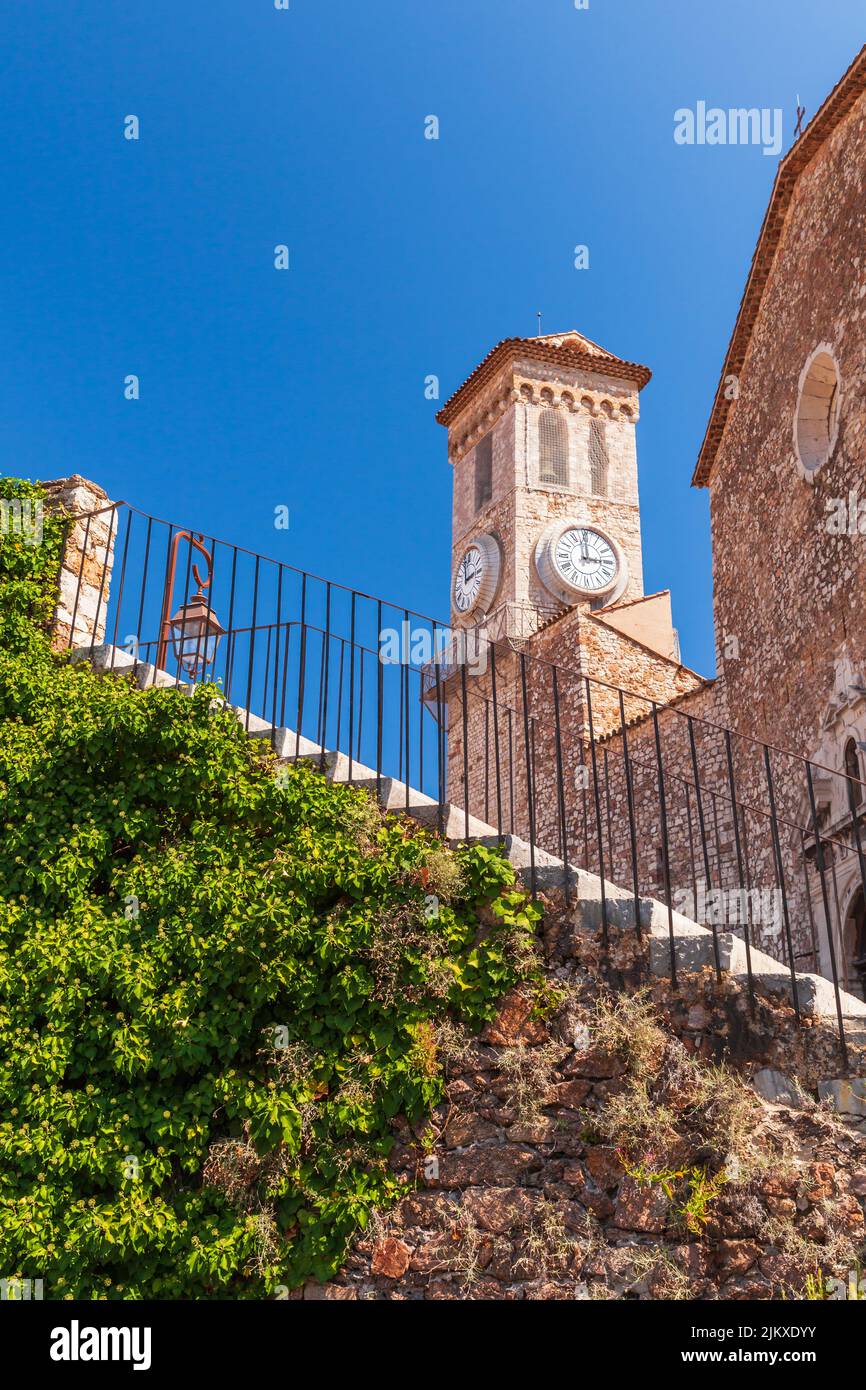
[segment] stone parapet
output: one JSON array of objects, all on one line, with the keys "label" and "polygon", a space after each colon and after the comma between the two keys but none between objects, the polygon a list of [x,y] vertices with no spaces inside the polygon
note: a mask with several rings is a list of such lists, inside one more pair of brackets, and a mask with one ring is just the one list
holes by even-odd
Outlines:
[{"label": "stone parapet", "polygon": [[46,510],[65,514],[69,521],[59,574],[58,601],[53,620],[53,643],[56,648],[79,647],[104,640],[117,526],[117,512],[100,486],[76,474],[66,478],[43,482]]}]

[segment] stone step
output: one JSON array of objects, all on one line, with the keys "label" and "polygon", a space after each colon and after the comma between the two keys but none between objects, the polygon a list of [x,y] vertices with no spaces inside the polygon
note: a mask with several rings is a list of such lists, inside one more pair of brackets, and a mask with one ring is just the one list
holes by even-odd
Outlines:
[{"label": "stone step", "polygon": [[140,689],[155,688],[165,688],[177,686],[187,691],[191,688],[165,671],[158,669],[152,664],[136,658],[124,649],[108,644],[103,644],[92,649],[87,645],[74,649],[71,654],[71,662],[89,661],[95,671],[101,674],[133,674]]},{"label": "stone step", "polygon": [[[251,722],[250,732],[252,736],[270,740],[273,735],[273,750],[278,759],[284,762],[305,761],[321,765],[327,773],[331,774],[344,755],[325,752],[323,761],[323,751],[320,745],[287,727],[267,724],[260,730],[254,730]],[[238,718],[244,723],[244,711],[238,710]],[[342,777],[335,779],[331,775],[330,780],[344,780]]]},{"label": "stone step", "polygon": [[378,786],[378,801],[383,809],[397,812],[404,811],[420,813],[430,808],[437,808],[438,802],[395,778],[382,775],[378,780],[374,771],[371,776],[368,769],[368,775],[354,780],[355,785],[376,795]]},{"label": "stone step", "polygon": [[[395,778],[383,776],[379,779],[379,803],[382,808],[395,814],[404,814],[428,828],[439,831],[445,839],[452,841],[481,841],[492,837],[497,840],[496,833],[493,827],[471,815],[468,820],[468,834],[465,814],[462,808],[450,802],[439,803],[436,799],[418,791]],[[352,780],[354,785],[376,796],[377,780],[374,774],[366,778]]]}]

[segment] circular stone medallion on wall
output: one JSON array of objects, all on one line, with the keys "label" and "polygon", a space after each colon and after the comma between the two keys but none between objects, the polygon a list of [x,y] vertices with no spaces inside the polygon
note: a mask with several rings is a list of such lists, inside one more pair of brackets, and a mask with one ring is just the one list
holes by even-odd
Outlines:
[{"label": "circular stone medallion on wall", "polygon": [[799,381],[798,396],[794,419],[794,439],[795,459],[801,475],[811,483],[821,467],[831,457],[838,438],[839,429],[841,394],[840,374],[832,346],[828,343],[821,343],[812,352],[804,365]]}]

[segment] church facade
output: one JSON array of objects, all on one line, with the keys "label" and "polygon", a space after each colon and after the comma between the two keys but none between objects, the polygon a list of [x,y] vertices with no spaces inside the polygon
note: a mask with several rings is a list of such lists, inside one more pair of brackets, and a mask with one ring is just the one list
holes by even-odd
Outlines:
[{"label": "church facade", "polygon": [[709,680],[681,664],[668,591],[646,596],[643,586],[636,434],[647,368],[625,361],[576,332],[499,343],[442,409],[454,474],[452,622],[484,634],[491,660],[449,678],[449,795],[488,823],[518,832],[621,885],[666,896],[683,912],[740,932],[780,958],[830,975],[834,956],[844,985],[857,989],[866,940],[860,836],[866,774],[866,216],[866,48],[780,164],[693,480],[710,492],[717,675]]}]

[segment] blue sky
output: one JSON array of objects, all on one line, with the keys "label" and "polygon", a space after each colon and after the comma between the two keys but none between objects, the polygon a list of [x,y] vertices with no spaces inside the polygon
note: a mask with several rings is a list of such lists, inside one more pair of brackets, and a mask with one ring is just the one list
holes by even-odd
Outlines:
[{"label": "blue sky", "polygon": [[[47,478],[80,471],[139,507],[437,616],[448,616],[451,482],[444,437],[423,382],[435,372],[445,397],[499,338],[536,331],[575,327],[619,354],[652,366],[638,436],[647,590],[671,586],[685,661],[706,672],[713,670],[708,498],[688,485],[777,162],[755,147],[679,147],[673,139],[675,109],[697,104],[783,108],[788,149],[798,92],[810,116],[864,42],[860,0],[737,0],[700,8],[691,0],[591,0],[587,11],[565,0],[294,0],[286,13],[269,0],[79,0],[73,5],[4,5],[0,21],[2,299],[0,303],[0,472]],[[273,269],[275,244],[290,246],[291,270]],[[590,270],[573,269],[575,244],[590,247]],[[124,400],[124,377],[139,375],[141,399]],[[274,530],[274,507],[290,507],[290,530]],[[123,139],[126,115],[140,117],[140,140]],[[440,140],[424,140],[424,118],[439,116]]]}]

